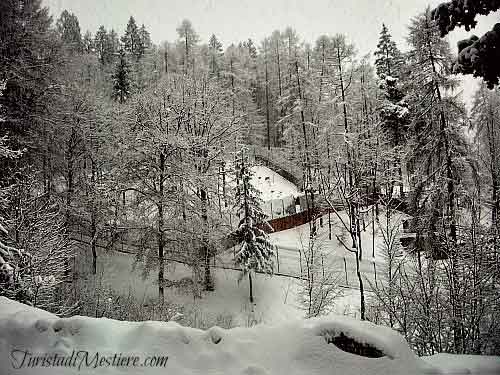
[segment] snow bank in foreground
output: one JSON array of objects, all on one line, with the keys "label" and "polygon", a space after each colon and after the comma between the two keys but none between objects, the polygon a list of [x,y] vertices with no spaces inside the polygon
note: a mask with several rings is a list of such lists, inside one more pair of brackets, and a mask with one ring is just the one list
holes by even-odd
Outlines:
[{"label": "snow bank in foreground", "polygon": [[443,353],[422,358],[434,367],[438,367],[441,371],[442,374],[464,375],[468,374],[495,375],[500,374],[500,357],[488,356],[464,355],[456,355]]},{"label": "snow bank in foreground", "polygon": [[[340,374],[344,375],[399,374],[439,374],[439,370],[413,355],[402,337],[390,329],[344,317],[295,321],[276,326],[259,325],[252,328],[237,328],[226,330],[216,327],[206,331],[183,327],[174,322],[126,322],[77,316],[65,319],[58,318],[52,314],[0,297],[0,374],[94,374],[98,373],[115,374],[119,373],[142,374],[260,374]],[[374,348],[381,354],[375,359],[341,350],[342,345],[334,340],[341,336],[345,339],[343,348],[348,351],[354,339],[361,346]],[[128,366],[113,367],[125,358],[137,356],[136,366],[140,366],[150,357],[168,356],[168,360],[159,367],[134,367],[131,360]],[[59,363],[64,361],[71,367],[42,367],[44,363]],[[28,359],[32,365],[36,356],[42,357],[37,368],[27,367]],[[94,367],[100,360],[102,366]]]}]

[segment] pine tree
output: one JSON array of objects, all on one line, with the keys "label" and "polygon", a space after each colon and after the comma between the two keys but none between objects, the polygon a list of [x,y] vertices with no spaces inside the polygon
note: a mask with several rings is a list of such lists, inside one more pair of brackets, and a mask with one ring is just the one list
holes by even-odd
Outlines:
[{"label": "pine tree", "polygon": [[112,76],[113,82],[113,92],[112,97],[120,103],[124,103],[129,97],[131,93],[130,70],[128,62],[127,62],[125,53],[122,48],[119,52],[119,60]]},{"label": "pine tree", "polygon": [[484,162],[484,167],[487,171],[489,188],[491,192],[490,202],[492,207],[491,214],[492,227],[496,228],[497,236],[500,234],[500,223],[499,219],[500,211],[500,93],[496,91],[487,90],[486,84],[484,84],[475,92],[474,105],[472,110],[473,120],[472,124],[476,131],[476,139],[479,150],[477,151],[483,156],[479,159]]},{"label": "pine tree", "polygon": [[249,38],[248,40],[241,43],[241,46],[247,50],[248,54],[250,57],[255,59],[257,56],[257,49],[252,39]]},{"label": "pine tree", "polygon": [[383,24],[382,29],[377,47],[377,49],[374,54],[376,58],[375,64],[378,77],[384,77],[388,76],[395,77],[399,77],[401,68],[403,63],[401,52],[400,52],[392,38],[385,24]]},{"label": "pine tree", "polygon": [[134,18],[131,16],[127,24],[126,30],[124,35],[122,36],[121,41],[122,41],[124,50],[130,54],[138,59],[142,56],[141,53],[141,39],[138,27]]},{"label": "pine tree", "polygon": [[[413,20],[410,26],[408,39],[411,49],[409,53],[411,100],[415,103],[412,126],[412,150],[411,161],[416,169],[415,177],[419,181],[413,192],[411,203],[417,237],[427,236],[432,256],[436,258],[445,258],[449,263],[448,286],[449,300],[451,305],[452,329],[456,353],[463,353],[464,347],[463,314],[459,293],[460,276],[459,265],[460,252],[463,235],[460,230],[459,221],[459,201],[464,202],[470,194],[471,187],[464,184],[465,175],[473,166],[467,156],[468,146],[464,137],[465,132],[463,128],[465,113],[464,105],[457,98],[450,95],[457,82],[450,77],[451,56],[448,43],[439,37],[439,31],[431,18],[429,9]],[[422,247],[416,248],[420,255]]]},{"label": "pine tree", "polygon": [[187,74],[189,68],[193,66],[194,62],[194,52],[193,50],[199,40],[199,36],[195,31],[190,20],[184,19],[181,24],[176,28],[179,38],[179,45],[180,49],[183,53],[183,59],[182,64],[184,73]]},{"label": "pine tree", "polygon": [[69,13],[66,9],[61,14],[60,18],[56,21],[56,28],[63,41],[74,49],[80,51],[82,47],[82,39],[81,32],[78,19],[73,13]]},{"label": "pine tree", "polygon": [[69,13],[66,9],[61,14],[60,18],[57,21],[56,26],[59,33],[63,42],[67,44],[72,49],[78,52],[82,51],[83,46],[80,28],[78,19],[73,13]]},{"label": "pine tree", "polygon": [[213,33],[210,38],[208,48],[209,46],[209,62],[210,70],[211,74],[215,76],[219,76],[221,68],[221,58],[223,54],[222,44]]},{"label": "pine tree", "polygon": [[93,53],[94,51],[94,40],[90,31],[87,31],[84,36],[83,41],[82,39],[83,47],[83,52],[89,54]]},{"label": "pine tree", "polygon": [[107,37],[107,47],[110,55],[112,60],[113,58],[121,48],[120,43],[119,37],[114,29],[111,29]]},{"label": "pine tree", "polygon": [[[490,90],[498,84],[500,76],[500,64],[497,63],[500,59],[500,23],[496,23],[491,30],[486,33],[480,38],[474,35],[469,38],[458,43],[458,57],[453,68],[455,73],[471,74],[475,77],[482,77]],[[477,22],[475,18],[479,15],[487,15],[500,9],[500,1],[496,0],[455,0],[442,3],[432,10],[431,17],[438,27],[442,38],[457,27],[463,27],[468,31],[476,26]]]},{"label": "pine tree", "polygon": [[139,30],[139,41],[140,39],[139,48],[139,57],[140,57],[144,56],[147,51],[151,48],[152,44],[150,36],[150,34],[147,30],[144,24],[143,23],[141,27]]},{"label": "pine tree", "polygon": [[[401,53],[392,39],[386,26],[383,24],[377,49],[375,52],[376,60],[375,64],[378,76],[382,79],[381,88],[384,92],[385,99],[382,103],[379,109],[382,130],[384,131],[394,155],[401,155],[400,147],[405,146],[410,119],[408,105],[405,101],[405,95],[401,86],[400,81],[401,72],[403,65],[403,61]],[[399,156],[396,159],[399,178],[394,178],[390,177],[392,181],[389,188],[390,198],[392,195],[392,185],[399,179],[400,193],[401,198],[404,194],[403,183],[402,181],[403,177],[402,167],[403,161]],[[392,169],[393,168],[386,168],[386,173]],[[386,162],[392,164],[391,160]]]},{"label": "pine tree", "polygon": [[112,50],[110,49],[109,36],[104,26],[101,25],[95,35],[94,42],[94,49],[98,56],[98,58],[102,65],[109,64],[112,60]]},{"label": "pine tree", "polygon": [[252,279],[252,274],[256,271],[263,271],[269,274],[273,274],[274,270],[274,246],[271,242],[265,229],[272,231],[270,225],[265,221],[266,217],[260,207],[262,202],[259,196],[260,192],[253,186],[251,181],[252,175],[251,167],[246,154],[247,150],[244,148],[237,153],[236,162],[236,171],[238,184],[235,197],[235,205],[241,218],[237,232],[238,237],[243,239],[240,250],[236,254],[235,259],[236,263],[241,267],[242,272],[241,279],[248,274],[249,280],[250,303],[254,303]]}]

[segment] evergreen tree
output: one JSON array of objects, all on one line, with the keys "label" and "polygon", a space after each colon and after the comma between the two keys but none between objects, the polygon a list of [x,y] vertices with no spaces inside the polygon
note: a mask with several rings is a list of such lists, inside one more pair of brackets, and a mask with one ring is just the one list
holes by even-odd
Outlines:
[{"label": "evergreen tree", "polygon": [[134,18],[131,16],[127,24],[126,30],[124,35],[122,36],[121,41],[122,41],[124,50],[130,54],[138,59],[142,56],[141,52],[141,39],[138,27]]},{"label": "evergreen tree", "polygon": [[[60,49],[61,44],[52,27],[52,22],[48,8],[41,6],[41,0],[27,0],[21,1],[7,0],[0,2],[0,87],[3,87],[3,93],[0,97],[0,106],[2,121],[0,127],[0,137],[8,134],[14,148],[21,149],[27,144],[32,151],[38,152],[44,147],[46,138],[43,133],[51,120],[48,113],[59,91],[60,86],[56,82],[58,73],[63,64],[64,56]],[[37,163],[43,158],[31,152],[22,155],[22,162],[3,159],[0,163],[0,178],[9,171],[11,162],[18,166],[28,160]]]},{"label": "evergreen tree", "polygon": [[147,51],[151,48],[152,44],[150,36],[150,34],[147,30],[144,24],[143,23],[141,27],[139,30],[139,41],[140,39],[139,48],[139,54],[138,52],[139,57],[140,57],[144,56]]},{"label": "evergreen tree", "polygon": [[130,70],[128,62],[127,62],[125,53],[122,48],[119,52],[119,60],[116,66],[114,74],[112,75],[113,83],[113,92],[112,97],[120,103],[124,103],[129,97],[131,93]]},{"label": "evergreen tree", "polygon": [[[472,187],[464,184],[466,174],[474,167],[468,157],[468,146],[464,137],[464,122],[465,112],[464,105],[455,97],[450,95],[457,82],[450,77],[451,56],[448,43],[439,37],[439,31],[431,18],[429,9],[413,20],[410,26],[408,41],[410,45],[409,60],[411,74],[409,78],[411,101],[414,103],[411,146],[413,150],[410,161],[415,168],[414,180],[418,181],[412,194],[411,207],[414,218],[413,224],[418,238],[425,237],[433,258],[448,259],[450,269],[447,289],[453,323],[451,327],[453,334],[455,353],[463,353],[463,315],[458,286],[460,282],[459,262],[462,239],[465,234],[460,232],[458,203],[466,201]],[[422,251],[421,245],[416,251]],[[424,341],[432,339],[423,337]]]},{"label": "evergreen tree", "polygon": [[83,48],[83,44],[81,34],[78,18],[72,13],[69,13],[66,9],[61,14],[60,18],[57,20],[56,27],[60,35],[62,40],[72,49],[78,52],[81,52]]},{"label": "evergreen tree", "polygon": [[[491,30],[486,33],[480,38],[474,35],[469,38],[458,43],[458,58],[454,65],[454,73],[471,74],[475,77],[482,77],[490,89],[498,84],[500,76],[500,64],[497,63],[500,59],[500,23],[496,23]],[[432,19],[436,22],[442,38],[457,27],[464,26],[467,32],[477,24],[476,17],[479,15],[487,15],[500,9],[500,1],[496,0],[455,0],[442,3],[432,10]]]},{"label": "evergreen tree", "polygon": [[222,44],[213,33],[209,41],[209,61],[210,71],[212,75],[219,76],[221,67],[221,58],[223,54]]},{"label": "evergreen tree", "polygon": [[385,24],[383,24],[379,40],[375,54],[376,59],[375,63],[377,74],[380,77],[386,76],[399,77],[401,68],[403,63],[401,52],[400,52],[392,38]]},{"label": "evergreen tree", "polygon": [[[400,81],[401,72],[403,65],[403,61],[401,53],[392,39],[386,26],[383,24],[377,49],[375,52],[376,59],[375,63],[377,74],[382,80],[380,87],[384,92],[385,97],[379,109],[382,130],[384,131],[393,155],[396,159],[398,174],[398,178],[390,177],[391,180],[390,195],[392,195],[392,185],[399,179],[397,183],[400,187],[400,197],[404,195],[402,166],[403,162],[400,157],[402,149],[406,142],[407,135],[410,119],[408,106],[404,99],[405,95],[401,86]],[[386,168],[386,173],[390,171],[393,168]]]},{"label": "evergreen tree", "polygon": [[90,31],[87,31],[84,36],[83,41],[82,39],[83,48],[83,52],[89,54],[94,52],[94,41],[92,35]]},{"label": "evergreen tree", "polygon": [[235,205],[241,218],[237,232],[238,237],[243,239],[240,249],[236,254],[235,259],[236,263],[241,267],[242,272],[241,279],[248,274],[249,280],[250,303],[253,303],[252,272],[259,271],[263,271],[271,275],[274,271],[274,265],[275,247],[271,242],[265,229],[272,231],[270,225],[265,221],[266,217],[260,207],[262,202],[259,196],[260,192],[252,185],[251,179],[253,174],[246,153],[246,149],[244,148],[237,153],[236,162],[236,171],[238,184],[235,199]]},{"label": "evergreen tree", "polygon": [[95,35],[94,44],[94,48],[98,56],[98,58],[102,65],[108,64],[112,61],[113,55],[112,57],[113,52],[111,49],[109,36],[104,26],[100,26],[98,30]]},{"label": "evergreen tree", "polygon": [[255,59],[257,56],[257,49],[252,39],[249,38],[248,40],[243,42],[242,45],[242,46],[248,50],[248,54],[250,57]]},{"label": "evergreen tree", "polygon": [[488,171],[486,174],[489,187],[487,185],[486,190],[491,192],[490,201],[492,207],[491,214],[491,218],[492,226],[497,230],[497,237],[500,233],[500,222],[499,218],[500,212],[500,92],[497,90],[488,90],[484,82],[475,93],[474,104],[472,110],[473,120],[472,124],[476,132],[475,136],[481,157],[480,159],[484,164],[484,169]]},{"label": "evergreen tree", "polygon": [[110,29],[112,30],[108,33],[107,40],[107,46],[109,53],[111,56],[115,56],[120,49],[121,49],[120,42],[118,35],[114,29]]},{"label": "evergreen tree", "polygon": [[184,68],[184,73],[187,74],[190,66],[192,67],[194,63],[194,55],[193,50],[195,46],[199,40],[199,36],[195,31],[190,20],[184,19],[181,24],[176,28],[179,38],[179,45],[180,49],[183,53],[183,59],[182,64]]}]

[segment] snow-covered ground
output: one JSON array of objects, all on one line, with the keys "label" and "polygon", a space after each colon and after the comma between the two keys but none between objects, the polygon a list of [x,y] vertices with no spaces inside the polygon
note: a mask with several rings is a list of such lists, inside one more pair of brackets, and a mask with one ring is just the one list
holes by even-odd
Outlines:
[{"label": "snow-covered ground", "polygon": [[[276,324],[305,317],[305,313],[301,308],[299,302],[300,281],[294,278],[279,276],[255,275],[253,286],[255,301],[253,307],[249,302],[249,289],[247,277],[238,283],[240,271],[229,269],[215,268],[211,270],[215,280],[216,291],[204,293],[203,298],[194,300],[193,295],[185,291],[181,291],[174,287],[166,288],[165,293],[165,300],[181,305],[188,310],[196,309],[209,316],[230,315],[234,318],[233,324],[239,326],[247,326],[252,321]],[[151,272],[146,279],[142,278],[142,265],[134,266],[134,256],[130,254],[100,251],[98,258],[97,276],[88,275],[89,280],[96,276],[97,284],[105,288],[109,288],[123,295],[131,295],[140,301],[149,298],[158,298],[157,276],[156,271]],[[338,299],[332,312],[359,317],[359,291],[355,289],[343,289],[343,296]],[[165,272],[165,278],[172,280],[179,280],[183,278],[192,276],[191,270],[185,265],[178,263],[172,263]]]},{"label": "snow-covered ground", "polygon": [[[166,299],[189,308],[198,309],[213,316],[220,314],[233,316],[234,324],[245,326],[251,320],[269,323],[277,323],[306,316],[299,304],[299,297],[301,281],[296,278],[300,276],[301,263],[305,274],[304,258],[300,254],[303,245],[306,249],[309,235],[308,224],[270,235],[278,249],[279,273],[294,276],[290,277],[276,275],[272,277],[257,274],[254,281],[255,306],[250,306],[248,300],[248,282],[246,278],[239,283],[240,270],[213,268],[212,273],[215,279],[216,288],[215,292],[207,293],[200,299],[194,300],[190,293],[181,293],[175,288],[166,288]],[[324,225],[318,229],[318,243],[324,256],[323,261],[326,271],[334,273],[344,295],[336,301],[333,312],[359,317],[360,298],[356,273],[356,263],[354,254],[345,250],[335,237],[335,234],[342,235],[339,219],[332,215],[332,230],[334,234],[331,241],[328,238],[328,225],[327,216],[324,217]],[[131,294],[139,300],[149,297],[156,298],[158,294],[157,285],[157,271],[153,270],[145,280],[142,276],[142,264],[138,264],[134,267],[134,256],[130,254],[101,251],[98,258],[98,271],[99,283],[123,295]],[[378,227],[375,223],[375,257],[372,257],[372,240],[371,225],[362,235],[364,258],[360,265],[362,275],[365,282],[365,291],[369,297],[370,283],[375,283],[375,271],[379,272],[377,282],[383,282],[383,255],[381,249],[382,241]],[[165,279],[178,280],[192,276],[191,270],[183,264],[172,262],[165,271]],[[227,253],[217,258],[217,266],[234,267],[231,250]],[[397,215],[392,215],[395,222],[401,221]],[[346,219],[345,213],[340,212],[341,218]],[[385,216],[381,213],[380,218],[383,222]]]},{"label": "snow-covered ground", "polygon": [[[457,374],[498,374],[500,370],[500,359],[490,357],[456,356],[445,358],[454,363],[453,372],[443,372],[440,368],[443,357],[435,357],[425,361],[415,356],[401,336],[388,328],[341,316],[318,319],[294,320],[278,325],[258,325],[251,328],[235,328],[228,330],[215,327],[205,331],[181,326],[174,322],[129,322],[85,317],[59,318],[52,314],[0,297],[0,373],[5,374],[139,374],[243,374],[247,375],[312,374],[372,375],[401,374],[407,375],[452,373]],[[368,345],[378,351],[376,357],[369,357],[364,353],[346,352],[347,346],[340,344],[338,338],[343,335],[359,347]],[[445,364],[442,369],[450,370]]]},{"label": "snow-covered ground", "polygon": [[[331,241],[329,237],[329,228],[328,215],[323,215],[323,226],[319,226],[320,220],[317,220],[317,234],[316,244],[319,251],[323,254],[325,267],[340,275],[344,285],[358,287],[358,282],[356,274],[356,259],[353,253],[347,251],[337,238],[337,235],[346,245],[351,246],[351,241],[341,222],[349,223],[346,211],[341,211],[336,215],[332,213],[329,218],[332,230]],[[307,249],[310,231],[309,224],[305,224],[291,229],[271,234],[271,238],[278,248],[280,272],[295,275],[300,275],[300,263],[305,261],[300,253]],[[365,219],[366,228],[361,233],[361,242],[363,257],[360,263],[360,270],[364,278],[370,283],[375,284],[375,274],[377,274],[377,282],[383,281],[384,249],[384,242],[380,226],[376,222],[372,226],[370,209]],[[398,227],[402,233],[402,220],[407,217],[404,213],[393,211],[390,226]],[[386,226],[385,210],[382,206],[379,217],[381,225]],[[369,284],[364,286],[369,288]]]}]

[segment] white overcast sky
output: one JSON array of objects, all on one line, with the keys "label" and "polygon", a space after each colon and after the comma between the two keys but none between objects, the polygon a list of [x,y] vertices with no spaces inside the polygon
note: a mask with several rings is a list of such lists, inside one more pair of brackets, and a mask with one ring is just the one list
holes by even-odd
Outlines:
[{"label": "white overcast sky", "polygon": [[[152,39],[156,44],[166,40],[171,41],[177,39],[176,28],[184,18],[190,19],[204,43],[213,32],[222,42],[224,46],[251,38],[257,43],[274,30],[292,26],[303,40],[311,43],[322,34],[344,33],[356,46],[360,54],[372,53],[376,47],[382,23],[387,25],[394,39],[402,50],[406,49],[405,37],[410,19],[429,6],[434,6],[444,0],[257,0],[57,0],[43,0],[43,4],[49,6],[55,20],[65,8],[78,17],[82,31],[90,30],[93,34],[101,24],[108,29],[114,28],[119,35],[123,34],[128,19],[132,14],[139,24],[144,23],[151,34]],[[486,17],[480,17],[478,26],[473,32],[480,36],[490,29],[495,22],[500,22],[500,15],[496,13]],[[454,51],[457,41],[468,36],[464,29],[452,32],[448,38]],[[466,79],[464,85],[464,96],[468,102],[474,89],[473,79]]]}]

